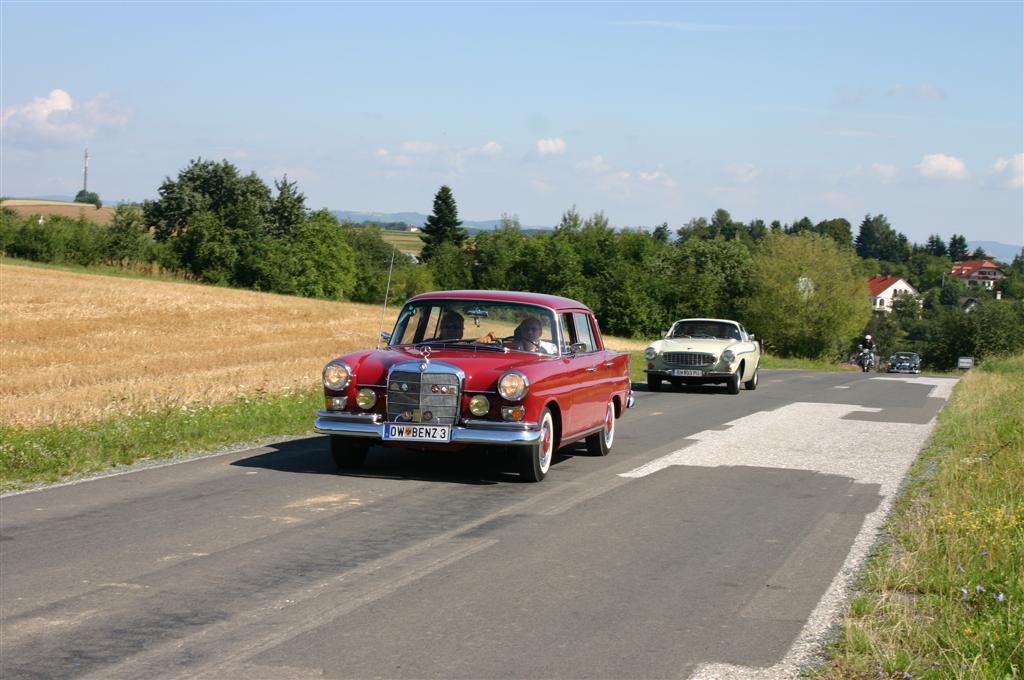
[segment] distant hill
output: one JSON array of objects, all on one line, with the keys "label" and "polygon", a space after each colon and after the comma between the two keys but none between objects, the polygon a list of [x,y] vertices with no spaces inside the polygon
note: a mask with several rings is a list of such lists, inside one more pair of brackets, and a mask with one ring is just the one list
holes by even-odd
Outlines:
[{"label": "distant hill", "polygon": [[[375,222],[383,224],[394,223],[404,223],[411,226],[420,227],[424,226],[428,215],[414,212],[386,213],[330,210],[339,220],[348,220],[355,223]],[[501,225],[501,219],[493,220],[463,220],[463,227],[469,230],[493,230]],[[524,227],[524,230],[548,229],[549,227]]]},{"label": "distant hill", "polygon": [[969,250],[974,250],[980,246],[989,257],[1008,264],[1012,262],[1015,257],[1024,251],[1023,247],[998,242],[986,241],[972,241],[968,240],[967,245]]}]

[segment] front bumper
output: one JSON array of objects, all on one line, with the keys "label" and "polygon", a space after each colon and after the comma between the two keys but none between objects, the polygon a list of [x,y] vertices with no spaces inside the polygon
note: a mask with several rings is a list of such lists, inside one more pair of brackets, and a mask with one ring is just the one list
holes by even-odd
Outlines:
[{"label": "front bumper", "polygon": [[[505,422],[474,420],[464,420],[459,424],[452,426],[449,444],[522,445],[532,445],[539,441],[541,435],[539,424],[534,422]],[[324,434],[366,438],[382,440],[383,417],[377,414],[361,415],[321,410],[317,410],[317,416],[314,423],[314,431]]]},{"label": "front bumper", "polygon": [[894,373],[899,373],[916,374],[920,372],[920,368],[916,368],[901,366],[899,367],[895,366],[891,366],[887,368],[887,372]]},{"label": "front bumper", "polygon": [[712,370],[702,371],[700,376],[692,376],[674,375],[671,369],[644,369],[648,375],[661,377],[667,380],[678,380],[683,382],[704,383],[726,382],[734,377],[734,372],[728,371],[720,371]]}]

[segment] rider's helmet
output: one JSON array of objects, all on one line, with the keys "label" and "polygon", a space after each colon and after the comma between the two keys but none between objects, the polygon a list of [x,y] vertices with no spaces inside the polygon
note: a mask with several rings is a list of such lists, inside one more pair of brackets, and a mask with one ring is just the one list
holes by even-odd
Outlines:
[{"label": "rider's helmet", "polygon": [[872,338],[873,337],[869,334],[866,334],[864,339],[870,341]]}]

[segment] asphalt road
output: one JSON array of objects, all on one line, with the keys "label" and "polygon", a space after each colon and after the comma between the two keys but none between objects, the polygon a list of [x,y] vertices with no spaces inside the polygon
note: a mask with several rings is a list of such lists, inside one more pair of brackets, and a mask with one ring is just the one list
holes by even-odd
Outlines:
[{"label": "asphalt road", "polygon": [[580,445],[560,452],[543,484],[521,484],[502,458],[468,454],[428,454],[375,447],[361,474],[338,474],[330,464],[324,438],[311,437],[0,498],[0,675],[4,678],[784,678],[814,660],[910,464],[924,445],[955,381],[951,379],[763,370],[759,389],[732,396],[715,387],[638,394],[637,405],[620,419],[611,456],[591,458]]}]

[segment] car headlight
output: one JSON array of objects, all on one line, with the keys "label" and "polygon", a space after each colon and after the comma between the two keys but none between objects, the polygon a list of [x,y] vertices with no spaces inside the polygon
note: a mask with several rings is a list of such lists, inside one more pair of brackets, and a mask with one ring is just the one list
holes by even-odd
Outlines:
[{"label": "car headlight", "polygon": [[348,365],[341,361],[332,361],[327,364],[323,370],[323,383],[326,388],[337,391],[344,390],[349,384],[351,380],[351,370]]},{"label": "car headlight", "polygon": [[736,356],[734,352],[730,349],[726,349],[721,355],[721,359],[726,362],[731,364],[735,360]]},{"label": "car headlight", "polygon": [[358,391],[356,397],[356,402],[360,409],[367,410],[373,408],[377,401],[377,396],[373,389],[367,388],[363,388]]},{"label": "car headlight", "polygon": [[658,354],[656,350],[652,347],[645,348],[645,356],[647,360],[652,360],[656,358]]},{"label": "car headlight", "polygon": [[509,401],[517,401],[522,399],[527,393],[529,386],[527,377],[521,371],[513,370],[502,375],[498,382],[497,387],[498,392],[501,397]]},{"label": "car headlight", "polygon": [[486,396],[482,395],[474,395],[469,402],[469,410],[474,416],[481,417],[487,414],[490,409],[490,403]]}]

